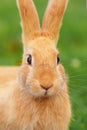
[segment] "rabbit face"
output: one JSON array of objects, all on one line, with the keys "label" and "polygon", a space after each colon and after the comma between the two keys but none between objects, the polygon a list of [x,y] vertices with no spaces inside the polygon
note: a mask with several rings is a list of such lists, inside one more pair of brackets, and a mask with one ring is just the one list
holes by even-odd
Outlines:
[{"label": "rabbit face", "polygon": [[62,66],[59,62],[59,53],[56,49],[53,43],[54,42],[50,40],[45,38],[38,38],[35,40],[30,41],[30,43],[25,45],[24,50],[23,63],[21,68],[19,78],[21,82],[22,89],[29,93],[30,94],[37,97],[47,97],[55,95],[60,91],[63,89],[65,81],[64,70]]},{"label": "rabbit face", "polygon": [[59,57],[58,59],[59,53],[58,51],[57,51],[55,46],[57,41],[59,37],[59,33],[63,16],[64,13],[68,2],[68,0],[50,0],[48,3],[48,5],[43,17],[42,24],[42,28],[40,25],[39,19],[37,11],[33,2],[33,0],[17,0],[19,12],[20,14],[22,29],[22,34],[24,49],[23,63],[21,69],[19,76],[20,81],[22,88],[28,92],[32,95],[38,97],[51,96],[56,94],[63,89],[65,82],[64,70],[62,66],[59,62]]}]

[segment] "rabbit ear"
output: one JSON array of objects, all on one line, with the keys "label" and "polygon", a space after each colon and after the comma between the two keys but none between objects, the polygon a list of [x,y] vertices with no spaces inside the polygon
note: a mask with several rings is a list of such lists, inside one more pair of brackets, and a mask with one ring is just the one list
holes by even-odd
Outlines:
[{"label": "rabbit ear", "polygon": [[37,12],[33,2],[33,0],[17,0],[17,2],[20,14],[21,18],[21,22],[23,31],[23,37],[26,41],[27,40],[31,39],[32,35],[36,32],[40,30],[40,24]]},{"label": "rabbit ear", "polygon": [[45,13],[42,24],[42,28],[43,32],[48,32],[49,35],[52,35],[50,36],[54,39],[52,40],[57,40],[58,39],[58,35],[62,20],[64,12],[66,8],[66,6],[68,2],[68,0],[49,0],[48,6]]}]

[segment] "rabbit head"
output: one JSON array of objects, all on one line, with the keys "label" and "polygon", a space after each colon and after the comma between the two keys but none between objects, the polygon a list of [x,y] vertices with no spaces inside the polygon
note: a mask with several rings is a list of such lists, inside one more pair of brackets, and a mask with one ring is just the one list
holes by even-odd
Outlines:
[{"label": "rabbit head", "polygon": [[20,12],[21,22],[23,34],[22,34],[24,50],[22,65],[20,69],[19,76],[19,83],[22,89],[23,90],[27,92],[33,96],[38,97],[47,97],[55,95],[63,89],[64,89],[65,83],[65,75],[63,66],[60,64],[59,57],[59,52],[56,48],[56,44],[59,36],[59,32],[63,16],[64,12],[66,8],[67,2],[68,4],[67,0],[49,0],[47,8],[43,18],[42,27],[40,27],[40,24],[37,12],[33,2],[33,0],[17,0],[19,11]]}]

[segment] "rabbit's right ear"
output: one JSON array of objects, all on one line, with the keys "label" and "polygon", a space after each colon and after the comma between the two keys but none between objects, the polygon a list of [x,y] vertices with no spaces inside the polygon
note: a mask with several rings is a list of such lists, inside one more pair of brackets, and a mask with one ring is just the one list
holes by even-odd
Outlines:
[{"label": "rabbit's right ear", "polygon": [[33,34],[34,33],[40,31],[40,24],[37,12],[33,2],[33,0],[17,0],[18,8],[20,13],[21,19],[22,28],[23,32],[23,39],[26,41],[30,40]]}]

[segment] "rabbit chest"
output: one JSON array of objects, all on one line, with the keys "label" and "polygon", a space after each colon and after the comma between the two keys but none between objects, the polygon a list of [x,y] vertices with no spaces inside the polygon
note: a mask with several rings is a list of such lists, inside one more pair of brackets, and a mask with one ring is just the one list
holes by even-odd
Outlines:
[{"label": "rabbit chest", "polygon": [[[71,112],[69,100],[68,94],[66,93],[60,96],[57,95],[57,96],[41,98],[36,98],[29,95],[29,93],[21,92],[19,90],[15,90],[11,96],[9,93],[8,96],[8,97],[2,99],[4,99],[1,104],[2,104],[0,107],[0,130],[67,130],[67,127],[71,117]],[[10,98],[9,99],[9,94],[10,96]],[[2,96],[3,97],[4,93]]]},{"label": "rabbit chest", "polygon": [[[56,97],[52,97],[40,99],[41,98],[35,99],[30,97],[24,96],[23,97],[25,98],[19,98],[21,99],[15,102],[17,103],[15,109],[16,118],[16,122],[18,126],[19,129],[17,130],[67,130],[67,125],[69,122],[71,114],[69,102],[68,97],[67,95],[66,98],[62,97],[61,98],[57,96]],[[19,99],[18,97],[17,99]]]}]

